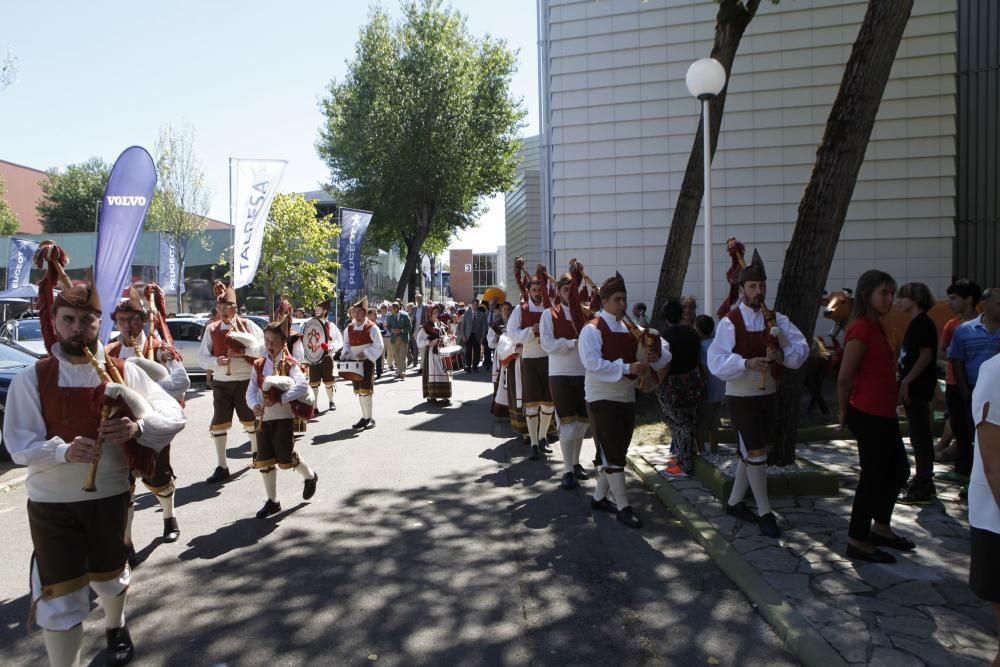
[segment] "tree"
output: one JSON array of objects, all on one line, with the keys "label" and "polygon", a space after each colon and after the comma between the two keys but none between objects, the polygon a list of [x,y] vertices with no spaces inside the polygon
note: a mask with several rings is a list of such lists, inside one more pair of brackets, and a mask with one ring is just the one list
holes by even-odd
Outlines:
[{"label": "tree", "polygon": [[[704,192],[703,119],[699,124],[670,226],[661,266],[651,319],[652,325],[660,330],[664,328],[661,312],[668,299],[680,299],[691,253],[691,247]],[[714,159],[727,95],[729,75],[743,35],[758,9],[762,0],[717,0],[719,4],[714,41],[711,56],[722,64],[726,71],[727,85],[720,94],[709,102],[710,114],[709,138],[711,158]],[[716,304],[704,304],[703,308],[706,313],[714,312]],[[775,5],[779,0],[771,0]]]},{"label": "tree", "polygon": [[[841,84],[833,104],[811,177],[801,201],[791,243],[787,248],[775,306],[777,310],[787,315],[809,340],[813,337],[818,303],[824,287],[881,101],[901,39],[913,6],[913,0],[869,0],[868,8],[845,69]],[[795,455],[796,433],[804,373],[794,372],[786,375],[780,390],[781,423],[783,431],[779,446],[771,451],[772,462],[781,465],[793,464]]]},{"label": "tree", "polygon": [[265,228],[261,252],[262,261],[254,280],[255,285],[264,287],[270,305],[275,294],[287,293],[299,303],[312,304],[331,297],[336,289],[335,275],[340,265],[333,257],[341,229],[334,224],[332,214],[318,219],[315,204],[298,195],[277,194],[273,201]]},{"label": "tree", "polygon": [[[177,261],[184,268],[188,245],[192,240],[200,238],[206,226],[206,217],[210,203],[210,193],[205,184],[203,171],[194,153],[194,131],[190,126],[179,130],[168,125],[160,130],[158,141],[154,150],[158,176],[157,184],[144,227],[150,231],[158,231],[171,236],[176,243]],[[183,311],[183,271],[178,271],[176,289],[179,311]]]},{"label": "tree", "polygon": [[9,48],[7,54],[0,63],[0,91],[12,84],[16,79],[18,68],[18,59]]},{"label": "tree", "polygon": [[0,175],[0,236],[10,236],[16,234],[20,226],[19,220],[9,204],[3,197],[6,191],[6,187],[2,175]]},{"label": "tree", "polygon": [[93,157],[81,164],[70,165],[62,172],[56,169],[48,169],[46,178],[40,182],[43,196],[36,205],[42,227],[46,233],[94,232],[96,228],[99,203],[103,196],[110,174],[110,168],[101,158]]},{"label": "tree", "polygon": [[437,259],[448,247],[451,241],[452,234],[451,230],[444,228],[440,233],[431,235],[425,242],[422,250],[424,255],[428,258],[430,271],[431,284],[429,292],[429,298],[432,302],[435,298],[434,287],[435,289],[435,277],[436,273],[435,268]]},{"label": "tree", "polygon": [[326,118],[316,149],[329,167],[339,202],[375,211],[370,231],[380,248],[398,247],[407,259],[395,293],[398,299],[411,284],[427,237],[443,222],[452,232],[473,225],[482,199],[513,186],[519,133],[525,113],[519,100],[511,99],[510,84],[516,58],[503,41],[487,36],[478,40],[469,34],[464,16],[442,5],[441,0],[418,0],[403,5],[403,22],[393,25],[384,9],[373,9],[369,23],[361,30],[355,58],[343,83],[331,82],[321,106]]}]

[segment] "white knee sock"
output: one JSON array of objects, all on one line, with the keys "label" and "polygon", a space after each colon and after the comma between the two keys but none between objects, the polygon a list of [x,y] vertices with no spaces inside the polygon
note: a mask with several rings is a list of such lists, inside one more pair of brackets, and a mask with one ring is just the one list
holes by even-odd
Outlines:
[{"label": "white knee sock", "polygon": [[539,441],[546,439],[554,415],[554,411],[547,411],[543,408],[540,414],[540,418],[538,436]]},{"label": "white knee sock", "polygon": [[174,517],[174,495],[175,491],[172,489],[169,495],[162,495],[159,493],[154,494],[162,507],[164,519],[169,519]]},{"label": "white knee sock", "polygon": [[593,499],[599,501],[607,497],[609,489],[608,475],[602,470],[598,472]]},{"label": "white knee sock", "polygon": [[257,451],[257,435],[255,422],[248,425],[244,424],[244,430],[249,440],[251,447],[251,453],[255,455]]},{"label": "white knee sock", "polygon": [[[327,395],[329,401],[331,405],[333,404],[336,391],[336,386],[333,382],[325,385]],[[318,387],[317,390],[318,393]]]},{"label": "white knee sock", "polygon": [[586,428],[586,422],[577,422],[575,425],[573,441],[573,465],[580,465],[580,460]]},{"label": "white knee sock", "polygon": [[771,512],[767,490],[767,472],[766,465],[763,464],[759,465],[747,465],[747,474],[749,482],[757,507],[758,515],[761,516]]},{"label": "white knee sock", "polygon": [[526,422],[531,445],[534,446],[539,446],[539,434],[538,436],[539,429],[540,417],[538,413],[533,414],[526,414]]},{"label": "white knee sock", "polygon": [[261,472],[268,500],[273,502],[277,502],[277,495],[276,491],[277,479],[277,472],[273,467],[272,469]]},{"label": "white knee sock", "polygon": [[83,635],[83,628],[81,623],[66,631],[43,630],[44,641],[51,667],[78,667]]},{"label": "white knee sock", "polygon": [[311,388],[312,393],[314,402],[313,403],[314,406],[318,406],[318,402],[319,390],[320,388],[318,384],[317,386]]},{"label": "white knee sock", "polygon": [[736,472],[734,476],[734,484],[729,498],[728,505],[732,506],[742,501],[749,485],[747,467],[747,465],[741,458],[738,462]]},{"label": "white knee sock", "polygon": [[573,424],[563,424],[559,431],[560,446],[564,465],[564,472],[568,473],[573,471],[573,466],[576,460],[574,456],[574,449]]},{"label": "white knee sock", "polygon": [[362,395],[358,397],[361,405],[362,417],[366,419],[371,419],[373,411],[373,395]]},{"label": "white knee sock", "polygon": [[222,432],[220,433],[213,433],[212,436],[217,455],[218,467],[228,468],[226,453],[227,439],[227,432]]},{"label": "white knee sock", "polygon": [[304,479],[308,480],[314,478],[314,471],[304,462],[300,460],[300,462],[293,470],[299,473]]},{"label": "white knee sock", "polygon": [[98,599],[105,613],[105,628],[112,629],[124,627],[125,623],[124,611],[127,594],[127,589],[117,596],[98,596]]},{"label": "white knee sock", "polygon": [[607,475],[608,479],[608,483],[612,494],[615,499],[615,503],[620,511],[629,505],[626,489],[626,482],[624,472],[615,472]]},{"label": "white knee sock", "polygon": [[131,498],[128,506],[125,533],[125,540],[126,544],[132,544],[132,527],[135,511],[134,502]]}]

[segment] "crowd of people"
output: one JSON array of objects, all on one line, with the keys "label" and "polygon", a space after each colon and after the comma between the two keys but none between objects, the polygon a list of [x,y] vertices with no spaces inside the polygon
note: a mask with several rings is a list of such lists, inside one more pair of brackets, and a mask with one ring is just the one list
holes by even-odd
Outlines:
[{"label": "crowd of people", "polygon": [[[387,371],[403,383],[410,368],[420,367],[422,398],[430,403],[451,402],[453,372],[492,372],[492,414],[508,421],[523,443],[526,460],[545,461],[558,440],[563,468],[558,485],[567,491],[591,483],[590,507],[636,530],[643,522],[629,502],[624,471],[636,419],[637,393],[655,394],[670,432],[672,458],[665,467],[667,475],[693,475],[697,457],[718,448],[720,416],[724,406],[736,435],[737,467],[724,512],[774,538],[782,533],[767,493],[767,451],[778,428],[777,391],[784,373],[802,367],[811,349],[801,331],[785,316],[766,307],[767,274],[758,253],[738,273],[739,301],[718,320],[699,314],[693,297],[668,301],[661,314],[665,330],[651,329],[644,303],[629,308],[626,281],[617,273],[596,285],[576,260],[556,279],[540,265],[533,275],[515,262],[519,303],[494,298],[462,304],[384,302],[372,308],[365,297],[352,304],[343,329],[330,320],[330,301],[314,303],[298,329],[291,326],[297,312],[284,297],[266,328],[241,315],[235,289],[216,283],[216,318],[206,326],[197,358],[211,374],[213,413],[208,432],[217,463],[206,483],[219,485],[230,478],[228,435],[236,418],[252,449],[252,467],[260,472],[266,500],[255,516],[263,520],[281,511],[277,470],[298,472],[304,501],[316,495],[319,475],[296,451],[296,438],[320,410],[320,385],[325,388],[327,410],[336,410],[337,379],[349,379],[358,402],[357,430],[375,429],[375,380]],[[131,537],[135,478],[140,479],[162,506],[164,541],[177,541],[181,530],[174,507],[175,479],[170,463],[170,443],[184,427],[184,395],[191,384],[162,317],[162,290],[150,284],[143,295],[134,289],[111,310],[119,338],[106,346],[97,339],[102,305],[92,285],[69,285],[62,251],[49,242],[38,253],[49,264],[40,294],[62,282],[64,289],[40,310],[49,357],[15,378],[8,394],[4,439],[16,463],[28,466],[28,514],[35,554],[32,563],[32,610],[53,665],[77,665],[92,588],[105,612],[107,664],[124,666],[135,654],[123,612],[136,556]],[[872,270],[860,276],[837,383],[841,421],[856,438],[861,471],[848,532],[848,558],[886,564],[917,545],[890,527],[895,502],[924,503],[935,497],[933,462],[944,450],[933,443],[930,406],[936,389],[938,355],[947,360],[946,391],[958,479],[967,483],[972,542],[971,588],[1000,611],[1000,481],[1000,409],[990,409],[1000,391],[1000,291],[959,280],[947,290],[955,318],[945,327],[941,342],[927,313],[935,302],[928,287],[916,282],[897,287],[891,275]],[[898,355],[880,323],[893,306],[911,317]],[[917,474],[911,478],[897,411],[900,400],[908,421]],[[594,438],[593,466],[581,462],[586,437]]]}]

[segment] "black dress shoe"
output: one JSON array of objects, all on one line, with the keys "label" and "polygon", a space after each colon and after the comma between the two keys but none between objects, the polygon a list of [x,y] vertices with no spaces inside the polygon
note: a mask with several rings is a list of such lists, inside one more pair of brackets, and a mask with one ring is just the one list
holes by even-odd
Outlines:
[{"label": "black dress shoe", "polygon": [[106,640],[107,644],[105,664],[111,667],[119,667],[127,664],[134,658],[134,646],[130,637],[127,627],[123,626],[122,628],[106,629]]},{"label": "black dress shoe", "polygon": [[229,469],[219,466],[215,470],[211,476],[206,479],[206,483],[220,483],[229,479],[230,475]]},{"label": "black dress shoe", "polygon": [[617,520],[629,527],[636,529],[641,528],[642,523],[640,519],[635,515],[630,506],[627,506],[617,512]]},{"label": "black dress shoe", "polygon": [[896,558],[891,554],[875,548],[872,552],[868,552],[858,547],[849,544],[846,549],[846,556],[851,559],[856,560],[860,560],[868,562],[888,564],[897,562]]},{"label": "black dress shoe", "polygon": [[173,517],[164,519],[164,526],[163,537],[165,542],[169,543],[176,542],[179,538],[180,530],[176,518]]},{"label": "black dress shoe", "polygon": [[558,434],[551,434],[546,437],[546,441],[550,444],[553,444],[559,441],[559,437]]},{"label": "black dress shoe", "polygon": [[591,498],[591,511],[601,511],[616,514],[618,513],[618,508],[607,498],[605,498],[598,500]]},{"label": "black dress shoe", "polygon": [[260,510],[256,514],[257,519],[263,519],[269,516],[277,513],[281,511],[281,506],[279,502],[272,501],[268,499]]},{"label": "black dress shoe", "polygon": [[542,450],[547,454],[551,454],[553,451],[552,447],[550,446],[546,440],[542,440],[541,445]]},{"label": "black dress shoe", "polygon": [[318,473],[314,473],[313,477],[304,481],[304,487],[302,497],[304,500],[308,500],[314,496],[318,480]]},{"label": "black dress shoe", "polygon": [[871,531],[869,541],[875,546],[880,546],[902,551],[910,551],[915,549],[915,543],[907,538],[895,534],[890,538]]},{"label": "black dress shoe", "polygon": [[781,531],[777,524],[775,515],[771,512],[769,512],[760,517],[758,523],[761,533],[767,537],[776,538],[780,537]]},{"label": "black dress shoe", "polygon": [[758,523],[759,517],[749,509],[745,502],[741,501],[735,505],[726,505],[725,512],[729,515],[750,523]]},{"label": "black dress shoe", "polygon": [[367,419],[365,424],[363,428],[367,430],[373,429],[376,425],[376,423],[374,419]]},{"label": "black dress shoe", "polygon": [[560,488],[567,490],[572,490],[578,485],[573,472],[567,472],[563,474],[560,484]]},{"label": "black dress shoe", "polygon": [[573,467],[574,473],[578,480],[586,480],[590,478],[590,474],[579,464],[575,464]]},{"label": "black dress shoe", "polygon": [[354,429],[361,429],[365,427],[367,423],[367,419],[362,417],[361,419],[352,425],[353,430]]},{"label": "black dress shoe", "polygon": [[529,457],[532,460],[539,460],[541,456],[540,449],[536,444],[531,447],[531,453]]}]

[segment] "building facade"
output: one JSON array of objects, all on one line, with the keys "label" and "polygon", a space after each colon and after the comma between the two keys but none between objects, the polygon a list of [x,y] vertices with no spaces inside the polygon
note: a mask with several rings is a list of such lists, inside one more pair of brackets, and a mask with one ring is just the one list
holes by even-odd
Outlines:
[{"label": "building facade", "polygon": [[[539,251],[559,273],[572,256],[580,259],[597,282],[619,270],[628,282],[631,300],[653,301],[671,218],[700,118],[700,104],[686,91],[685,74],[692,61],[710,54],[718,4],[701,0],[539,0],[539,17],[542,130],[538,171],[543,179]],[[867,5],[866,0],[798,0],[775,5],[763,3],[743,38],[730,78],[726,108],[713,167],[713,294],[725,295],[725,239],[731,236],[760,251],[771,277],[778,277],[830,110]],[[829,289],[853,286],[861,272],[877,266],[902,281],[925,281],[940,295],[952,278],[956,191],[956,3],[948,0],[923,0],[915,4],[887,86],[828,279]],[[703,294],[702,220],[698,223],[683,292]],[[508,220],[509,256],[532,254],[512,244],[512,221]]]},{"label": "building facade", "polygon": [[500,278],[505,285],[514,285],[512,266],[514,259],[519,256],[524,257],[527,265],[533,267],[543,260],[544,253],[549,250],[548,239],[543,237],[542,228],[544,218],[542,209],[543,195],[543,181],[540,169],[540,136],[535,136],[522,139],[522,146],[518,154],[519,164],[516,174],[514,188],[505,194],[505,214],[506,220],[505,257],[501,265]]}]

